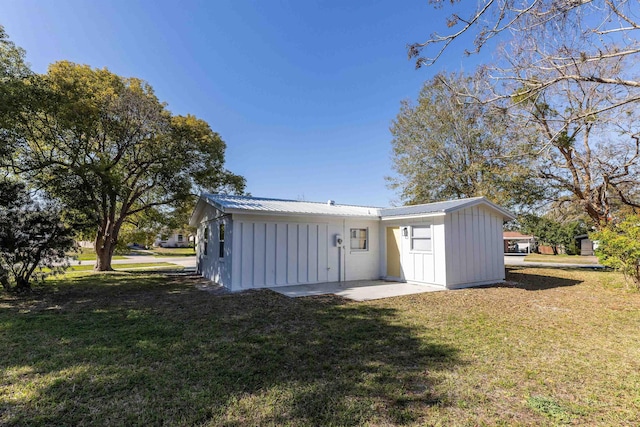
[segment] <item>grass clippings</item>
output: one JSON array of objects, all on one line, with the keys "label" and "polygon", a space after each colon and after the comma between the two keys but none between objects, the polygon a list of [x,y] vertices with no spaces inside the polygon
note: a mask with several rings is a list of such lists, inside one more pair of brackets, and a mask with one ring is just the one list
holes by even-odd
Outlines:
[{"label": "grass clippings", "polygon": [[421,294],[364,302],[354,302],[331,296],[290,299],[267,289],[236,294],[214,294],[197,289],[206,283],[198,277],[143,273],[75,274],[53,280],[29,295],[0,294],[0,425],[193,425],[216,426],[265,425],[489,425],[640,425],[640,294],[624,290],[621,276],[611,272],[529,268],[512,268],[508,272],[509,287],[493,287]]}]

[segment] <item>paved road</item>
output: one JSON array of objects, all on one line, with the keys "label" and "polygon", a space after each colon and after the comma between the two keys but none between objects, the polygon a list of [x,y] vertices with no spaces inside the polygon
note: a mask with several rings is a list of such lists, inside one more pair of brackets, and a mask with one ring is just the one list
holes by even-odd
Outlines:
[{"label": "paved road", "polygon": [[589,264],[567,263],[559,263],[553,262],[554,263],[545,262],[532,262],[524,261],[524,256],[513,256],[509,255],[504,257],[505,266],[525,266],[538,267],[561,268],[581,268],[594,269],[605,268],[598,264]]}]

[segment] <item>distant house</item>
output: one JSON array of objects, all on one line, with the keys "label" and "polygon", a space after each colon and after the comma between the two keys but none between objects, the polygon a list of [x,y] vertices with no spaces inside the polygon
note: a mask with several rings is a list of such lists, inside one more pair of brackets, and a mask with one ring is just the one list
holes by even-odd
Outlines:
[{"label": "distant house", "polygon": [[86,240],[77,240],[76,243],[79,248],[83,248],[85,249],[90,248],[94,248],[94,241]]},{"label": "distant house", "polygon": [[578,246],[580,249],[580,255],[585,256],[591,256],[595,255],[595,249],[597,249],[597,242],[592,241],[588,238],[588,234],[583,234],[574,237],[579,242]]},{"label": "distant house", "polygon": [[500,282],[505,276],[502,236],[503,222],[515,219],[511,213],[481,197],[402,207],[383,208],[299,201],[213,194],[202,194],[196,206],[189,225],[197,227],[197,269],[201,275],[234,291],[256,288],[343,281],[383,279],[436,285],[451,289]]},{"label": "distant house", "polygon": [[524,253],[526,254],[536,252],[537,240],[535,236],[531,235],[526,235],[516,231],[504,231],[503,236],[504,254],[520,254]]},{"label": "distant house", "polygon": [[169,248],[186,247],[190,247],[190,236],[180,233],[173,233],[165,237],[158,237],[154,242],[154,246],[165,247]]}]

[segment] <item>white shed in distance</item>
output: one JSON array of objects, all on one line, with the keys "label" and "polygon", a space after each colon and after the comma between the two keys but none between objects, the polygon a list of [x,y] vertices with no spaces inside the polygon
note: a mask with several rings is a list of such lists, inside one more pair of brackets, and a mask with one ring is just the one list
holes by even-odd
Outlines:
[{"label": "white shed in distance", "polygon": [[257,288],[344,281],[384,279],[438,285],[449,289],[501,282],[504,278],[503,240],[502,236],[503,222],[515,219],[511,213],[481,197],[402,207],[383,208],[299,201],[214,194],[202,194],[191,217],[191,225],[197,227],[197,267],[199,273],[233,291]]}]

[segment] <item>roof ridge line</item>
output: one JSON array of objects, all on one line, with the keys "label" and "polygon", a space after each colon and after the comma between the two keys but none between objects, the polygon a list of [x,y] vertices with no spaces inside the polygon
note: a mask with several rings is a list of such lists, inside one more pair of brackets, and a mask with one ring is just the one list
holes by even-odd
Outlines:
[{"label": "roof ridge line", "polygon": [[[254,196],[236,195],[227,194],[219,193],[203,193],[206,195],[211,196],[232,197],[236,198],[261,200],[276,201],[284,202],[303,203],[309,203],[314,204],[327,205],[327,202],[314,201],[304,200],[299,200],[279,198],[274,198]],[[344,204],[337,203],[334,205],[339,206],[356,207],[374,209],[386,209],[383,207],[366,205]]]}]

